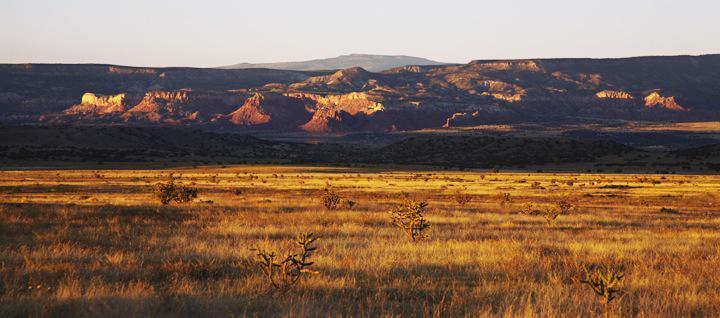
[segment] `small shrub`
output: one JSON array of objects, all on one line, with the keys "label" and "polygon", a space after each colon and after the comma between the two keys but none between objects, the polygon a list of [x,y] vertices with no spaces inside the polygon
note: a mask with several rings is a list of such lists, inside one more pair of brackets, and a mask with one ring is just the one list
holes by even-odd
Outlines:
[{"label": "small shrub", "polygon": [[525,204],[520,211],[521,214],[536,216],[542,215],[546,220],[548,224],[551,224],[558,216],[571,214],[575,212],[577,208],[577,205],[568,200],[559,200],[552,206],[541,209],[532,204]]},{"label": "small shrub", "polygon": [[340,205],[341,201],[341,197],[335,192],[331,189],[329,188],[325,188],[323,193],[321,197],[321,201],[324,207],[329,210],[333,210],[335,209]]},{"label": "small shrub", "polygon": [[175,179],[171,176],[168,182],[164,183],[159,183],[155,185],[153,191],[155,195],[163,205],[166,205],[173,201],[177,203],[185,203],[190,202],[198,196],[197,188],[193,188],[175,184]]},{"label": "small shrub", "polygon": [[285,292],[292,288],[305,274],[318,274],[318,272],[310,269],[314,262],[308,260],[317,247],[311,245],[318,239],[313,237],[313,233],[305,233],[298,236],[296,243],[299,247],[299,252],[288,252],[286,257],[282,258],[275,252],[256,248],[250,249],[256,253],[256,263],[262,272],[268,284],[278,290]]},{"label": "small shrub", "polygon": [[547,223],[550,224],[561,214],[560,210],[553,208],[549,208],[545,210],[543,215],[545,218]]},{"label": "small shrub", "polygon": [[423,201],[415,201],[406,198],[405,201],[389,211],[392,225],[393,224],[399,228],[413,241],[420,239],[427,238],[428,236],[425,232],[430,226],[429,222],[424,217],[428,204]]},{"label": "small shrub", "polygon": [[506,205],[512,203],[512,198],[510,193],[502,193],[500,196],[500,206],[504,207]]},{"label": "small shrub", "polygon": [[621,287],[624,276],[622,273],[619,273],[609,267],[604,271],[598,267],[591,271],[585,265],[583,267],[585,278],[579,281],[586,285],[600,298],[600,302],[604,305],[605,316],[609,318],[609,305],[616,298],[618,294],[622,293]]},{"label": "small shrub", "polygon": [[453,196],[454,200],[460,205],[463,206],[468,203],[472,200],[472,196],[460,190],[457,190]]}]

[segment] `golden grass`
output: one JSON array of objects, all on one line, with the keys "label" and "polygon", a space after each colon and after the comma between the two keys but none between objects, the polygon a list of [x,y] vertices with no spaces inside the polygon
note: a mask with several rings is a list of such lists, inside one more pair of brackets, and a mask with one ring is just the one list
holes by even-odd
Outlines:
[{"label": "golden grass", "polygon": [[[378,169],[275,166],[236,166],[173,170],[181,183],[199,188],[199,197],[193,204],[162,206],[152,196],[151,185],[167,179],[168,170],[126,170],[0,171],[0,316],[341,316],[501,316],[571,317],[601,315],[602,306],[592,292],[578,281],[583,278],[582,265],[610,265],[625,273],[624,293],[611,308],[613,316],[670,317],[720,315],[720,195],[720,177],[708,175],[658,175],[551,173],[499,173],[428,171],[387,171]],[[287,294],[273,293],[252,261],[254,246],[285,250],[291,237],[308,230],[321,237],[314,258],[319,275],[311,275]],[[390,223],[387,212],[405,193],[429,203],[430,239],[412,243]],[[542,217],[517,214],[523,204],[550,205],[558,198],[570,196],[580,204],[579,213],[561,216],[549,226]],[[318,197],[328,183],[343,197],[359,203],[352,209],[325,210]],[[461,190],[473,199],[462,206],[453,198]],[[509,193],[513,202],[500,204],[502,193]],[[679,213],[660,213],[662,207],[678,209]]]}]

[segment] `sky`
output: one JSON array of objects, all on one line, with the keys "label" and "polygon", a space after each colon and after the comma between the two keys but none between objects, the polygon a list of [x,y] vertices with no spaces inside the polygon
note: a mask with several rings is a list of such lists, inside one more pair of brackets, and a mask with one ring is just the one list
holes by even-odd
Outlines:
[{"label": "sky", "polygon": [[615,57],[720,53],[720,0],[506,0],[484,1],[446,0],[438,1],[370,0],[356,1],[334,0],[207,0],[203,1],[175,0],[0,0],[0,63],[101,63],[140,66],[182,66],[211,67],[247,62],[251,63],[292,61],[331,57],[354,53],[418,56],[444,62],[464,63],[476,59],[542,58],[561,57]]}]

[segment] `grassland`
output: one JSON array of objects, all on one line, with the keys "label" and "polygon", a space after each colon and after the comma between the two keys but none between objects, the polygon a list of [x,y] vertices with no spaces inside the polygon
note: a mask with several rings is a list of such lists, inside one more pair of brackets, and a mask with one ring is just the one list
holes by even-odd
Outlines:
[{"label": "grassland", "polygon": [[[119,316],[502,316],[573,317],[603,315],[603,307],[587,286],[581,284],[583,266],[610,266],[625,273],[624,294],[609,307],[611,316],[665,317],[720,316],[720,175],[661,175],[426,171],[419,169],[405,171],[364,168],[245,166],[182,168],[167,170],[29,170],[0,172],[0,316]],[[282,250],[296,234],[308,231],[320,237],[314,268],[321,274],[306,277],[288,293],[279,293],[267,284],[254,264],[252,246]],[[389,223],[388,212],[405,194],[429,203],[430,239],[412,243]],[[173,171],[179,183],[199,188],[199,198],[190,204],[161,206],[152,195],[152,185],[165,179]],[[547,206],[562,198],[578,203],[578,211],[549,224],[540,216],[518,214],[526,203]],[[318,197],[328,183],[341,196],[358,202],[352,209],[325,210]],[[454,200],[458,190],[472,199],[463,206]]]}]

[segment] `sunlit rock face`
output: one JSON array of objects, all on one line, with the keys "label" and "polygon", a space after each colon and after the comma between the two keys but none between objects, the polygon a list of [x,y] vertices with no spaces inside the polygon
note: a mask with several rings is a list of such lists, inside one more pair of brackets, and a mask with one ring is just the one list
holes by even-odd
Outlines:
[{"label": "sunlit rock face", "polygon": [[470,65],[477,68],[484,70],[501,71],[519,71],[536,72],[540,72],[544,70],[540,65],[538,61],[530,60],[509,60],[487,61],[483,61],[478,60],[470,62]]},{"label": "sunlit rock face", "polygon": [[101,114],[120,113],[125,111],[133,104],[133,99],[128,94],[124,93],[113,95],[97,95],[93,93],[84,93],[81,99],[81,103],[72,106],[63,112],[66,114],[71,115],[76,115],[80,114],[84,115],[97,114]]},{"label": "sunlit rock face", "polygon": [[352,92],[354,93],[342,94],[330,94],[326,95],[303,93],[293,93],[285,94],[288,96],[301,98],[316,104],[315,108],[323,107],[342,110],[352,115],[360,113],[370,114],[379,111],[383,111],[385,107],[382,103],[382,97],[372,95],[362,92]]},{"label": "sunlit rock face", "polygon": [[634,97],[629,93],[622,91],[607,90],[603,90],[603,91],[598,92],[594,95],[600,99],[613,99],[632,100]]},{"label": "sunlit rock face", "polygon": [[665,97],[661,95],[659,91],[654,91],[644,97],[644,103],[646,107],[653,108],[658,108],[667,110],[678,111],[686,111],[685,107],[684,107],[677,103],[675,96],[669,96]]}]

